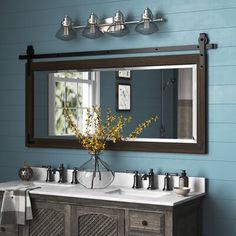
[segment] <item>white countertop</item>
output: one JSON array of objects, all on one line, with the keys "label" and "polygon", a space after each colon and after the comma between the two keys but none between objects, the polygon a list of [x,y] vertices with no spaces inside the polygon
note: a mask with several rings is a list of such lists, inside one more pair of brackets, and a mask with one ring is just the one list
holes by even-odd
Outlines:
[{"label": "white countertop", "polygon": [[30,191],[31,194],[36,194],[53,196],[68,197],[80,198],[87,199],[92,199],[123,202],[145,204],[157,205],[168,206],[174,206],[194,199],[205,195],[205,191],[201,191],[191,192],[186,196],[180,196],[172,191],[165,192],[160,190],[147,190],[146,188],[138,189],[132,189],[131,187],[115,185],[111,185],[105,189],[87,189],[80,185],[63,184],[59,184],[56,182],[50,183],[46,183],[43,181],[24,182],[20,181],[12,181],[8,182],[0,183],[0,191],[4,191],[7,189],[15,189],[27,185],[39,186],[40,188],[35,189]]}]

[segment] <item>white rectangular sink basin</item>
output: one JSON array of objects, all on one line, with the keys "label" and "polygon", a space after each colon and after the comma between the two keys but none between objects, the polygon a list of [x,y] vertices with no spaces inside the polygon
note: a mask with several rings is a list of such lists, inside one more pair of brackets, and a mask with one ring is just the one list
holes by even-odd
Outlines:
[{"label": "white rectangular sink basin", "polygon": [[126,189],[118,188],[120,189],[111,190],[104,193],[116,196],[133,197],[150,198],[157,198],[165,196],[170,194],[169,192],[165,192],[153,190],[148,190],[130,189]]}]

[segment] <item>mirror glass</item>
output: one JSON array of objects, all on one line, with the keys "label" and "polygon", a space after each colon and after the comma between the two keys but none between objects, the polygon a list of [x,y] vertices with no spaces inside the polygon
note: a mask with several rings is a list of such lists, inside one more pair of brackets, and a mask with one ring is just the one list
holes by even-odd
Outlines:
[{"label": "mirror glass", "polygon": [[156,115],[160,119],[149,126],[139,137],[131,140],[137,142],[163,142],[186,143],[196,143],[197,137],[197,64],[185,64],[183,65],[152,66],[103,68],[84,70],[78,69],[60,70],[51,70],[35,71],[33,85],[34,94],[33,101],[33,114],[34,120],[33,124],[34,138],[45,139],[73,139],[75,138],[68,127],[63,114],[63,109],[66,105],[70,110],[74,120],[81,130],[85,131],[86,110],[96,105],[101,107],[104,117],[108,107],[114,113],[132,117],[132,121],[125,128],[125,136],[132,132],[138,124]]},{"label": "mirror glass", "polygon": [[103,120],[108,108],[117,115],[132,116],[132,121],[125,126],[123,136],[127,137],[138,125],[154,116],[159,116],[158,121],[154,122],[136,138],[120,141],[116,143],[108,142],[105,149],[123,151],[138,151],[196,153],[206,153],[206,69],[201,63],[201,54],[184,54],[183,55],[147,56],[134,57],[130,55],[126,57],[71,60],[46,61],[30,62],[26,63],[26,146],[31,147],[74,148],[82,148],[80,143],[72,133],[65,120],[63,113],[63,108],[68,106],[74,121],[81,130],[85,131],[85,124],[87,109],[96,106],[101,107]]}]

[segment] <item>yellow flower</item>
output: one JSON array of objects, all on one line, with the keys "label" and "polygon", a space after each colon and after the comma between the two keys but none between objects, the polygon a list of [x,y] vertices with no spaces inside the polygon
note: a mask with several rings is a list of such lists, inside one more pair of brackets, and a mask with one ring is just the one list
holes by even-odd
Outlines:
[{"label": "yellow flower", "polygon": [[[95,155],[99,154],[105,150],[106,145],[107,141],[111,141],[114,143],[123,139],[131,138],[135,138],[144,131],[143,130],[151,125],[151,123],[158,121],[158,116],[151,117],[151,118],[138,125],[127,137],[123,137],[123,130],[126,125],[131,122],[132,118],[131,116],[125,117],[124,118],[122,114],[118,116],[111,113],[111,109],[107,109],[105,123],[103,123],[101,109],[95,105],[92,109],[87,109],[87,117],[85,121],[86,128],[85,129],[85,135],[81,132],[74,122],[71,116],[70,112],[68,108],[64,108],[63,113],[70,129],[74,132],[76,137],[79,141],[84,149],[88,150],[90,154]],[[92,134],[91,130],[92,126],[94,128],[94,132]]]}]

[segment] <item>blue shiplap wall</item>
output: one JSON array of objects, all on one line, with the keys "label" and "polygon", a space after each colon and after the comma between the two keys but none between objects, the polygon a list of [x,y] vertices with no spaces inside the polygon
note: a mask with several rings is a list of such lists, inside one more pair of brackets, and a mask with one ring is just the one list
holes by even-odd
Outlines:
[{"label": "blue shiplap wall", "polygon": [[[176,171],[180,169],[187,169],[189,175],[198,176],[204,176],[208,178],[208,195],[205,201],[204,212],[204,236],[236,236],[236,162],[235,158],[236,142],[236,54],[236,0],[189,0],[158,0],[106,0],[102,1],[96,0],[43,0],[39,1],[25,0],[10,0],[1,2],[0,15],[0,78],[1,82],[0,93],[0,181],[3,181],[16,178],[18,169],[22,164],[24,160],[29,160],[32,165],[53,164],[65,163],[68,167],[78,166],[87,159],[87,152],[78,150],[42,149],[30,149],[24,147],[24,62],[18,60],[18,55],[24,53],[27,44],[33,44],[37,52],[42,53],[68,51],[93,50],[123,48],[160,46],[188,44],[195,44],[200,32],[205,32],[209,34],[211,41],[219,45],[219,49],[209,51],[209,77],[208,86],[209,102],[208,106],[209,114],[209,153],[205,155],[200,155],[157,153],[115,152],[108,151],[103,154],[106,159],[116,170],[136,169],[147,170],[152,167],[157,171]],[[113,15],[116,9],[120,9],[131,18],[139,19],[141,12],[146,6],[150,7],[155,14],[158,10],[167,17],[168,21],[160,25],[160,33],[146,37],[132,33],[124,38],[120,39],[106,37],[92,41],[84,38],[80,38],[72,42],[62,42],[55,39],[54,34],[62,17],[67,14],[84,25],[89,14],[93,11],[100,17],[107,17]]]}]

